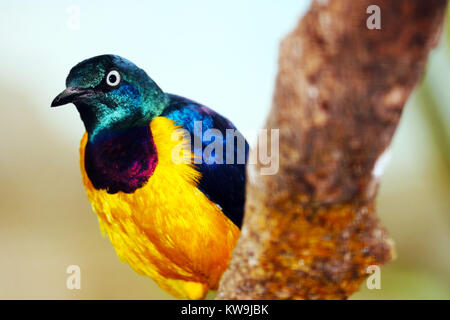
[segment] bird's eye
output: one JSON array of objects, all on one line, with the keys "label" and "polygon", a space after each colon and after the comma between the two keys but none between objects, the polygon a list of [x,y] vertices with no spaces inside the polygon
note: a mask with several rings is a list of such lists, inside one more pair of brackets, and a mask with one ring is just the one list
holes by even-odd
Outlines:
[{"label": "bird's eye", "polygon": [[121,76],[120,73],[116,70],[112,70],[107,74],[106,78],[106,82],[108,86],[112,87],[116,87],[120,84],[121,80]]}]

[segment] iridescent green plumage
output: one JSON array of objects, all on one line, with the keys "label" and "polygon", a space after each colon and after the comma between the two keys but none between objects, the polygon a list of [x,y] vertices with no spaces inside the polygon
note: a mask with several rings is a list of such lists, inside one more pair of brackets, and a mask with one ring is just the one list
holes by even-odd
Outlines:
[{"label": "iridescent green plumage", "polygon": [[[99,132],[106,130],[120,130],[126,128],[148,124],[153,118],[159,116],[168,103],[168,97],[145,72],[127,60],[114,55],[103,55],[88,59],[76,65],[70,72],[66,82],[66,86],[93,90],[92,96],[76,104],[77,108],[89,134],[89,139],[93,141]],[[116,88],[109,88],[105,83],[105,75],[112,70],[118,70],[122,76],[122,83]]]}]

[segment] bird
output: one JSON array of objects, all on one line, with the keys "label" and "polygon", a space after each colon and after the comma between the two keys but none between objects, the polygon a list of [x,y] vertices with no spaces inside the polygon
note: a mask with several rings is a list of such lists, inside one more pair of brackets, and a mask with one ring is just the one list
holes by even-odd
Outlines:
[{"label": "bird", "polygon": [[[86,130],[79,146],[81,175],[88,199],[97,215],[102,233],[109,238],[120,260],[127,263],[138,273],[150,277],[164,290],[176,298],[185,299],[203,299],[210,290],[217,290],[220,279],[227,267],[239,236],[244,213],[247,153],[249,149],[247,141],[229,120],[206,106],[189,99],[174,94],[166,93],[141,69],[132,62],[117,55],[105,54],[87,59],[73,66],[66,79],[66,88],[53,99],[51,108],[72,103],[77,109]],[[214,161],[215,156],[225,153],[227,157],[234,161]],[[214,140],[218,147],[208,154],[206,150]],[[215,130],[214,139],[206,134],[208,130]],[[174,161],[174,154],[181,155],[182,161]],[[182,144],[182,152],[174,152]],[[221,134],[222,142],[216,134]]]}]

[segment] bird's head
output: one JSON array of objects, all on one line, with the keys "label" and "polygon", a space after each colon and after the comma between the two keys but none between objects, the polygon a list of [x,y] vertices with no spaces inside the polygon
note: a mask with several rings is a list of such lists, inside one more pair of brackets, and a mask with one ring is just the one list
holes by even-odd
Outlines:
[{"label": "bird's head", "polygon": [[167,96],[146,73],[131,62],[116,55],[101,55],[83,61],[72,68],[66,80],[66,89],[53,100],[51,106],[55,107],[71,103],[75,104],[80,114],[82,120],[89,135],[89,139],[93,139],[98,133],[112,131],[116,131],[147,124],[155,117],[160,115],[167,103]]}]

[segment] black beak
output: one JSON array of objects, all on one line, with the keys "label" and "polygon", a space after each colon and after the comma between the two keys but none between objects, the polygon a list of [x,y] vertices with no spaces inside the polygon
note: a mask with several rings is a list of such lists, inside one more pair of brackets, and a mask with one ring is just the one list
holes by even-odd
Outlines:
[{"label": "black beak", "polygon": [[68,87],[57,96],[55,98],[51,104],[51,107],[55,107],[64,105],[70,103],[76,102],[80,100],[80,99],[87,98],[91,96],[96,95],[95,94],[94,90],[90,88]]}]

